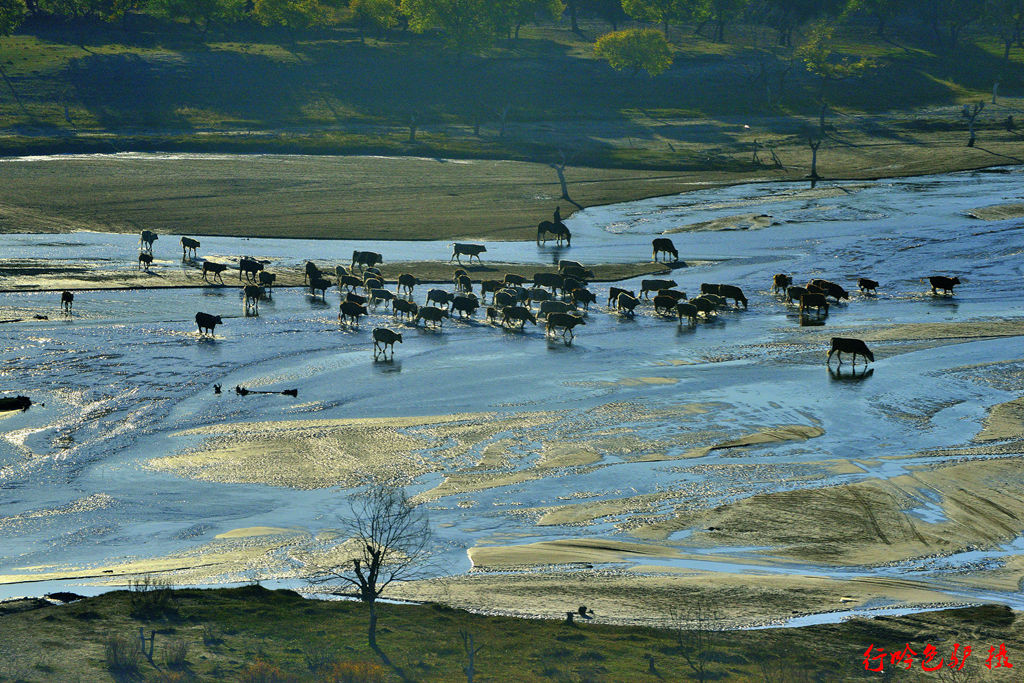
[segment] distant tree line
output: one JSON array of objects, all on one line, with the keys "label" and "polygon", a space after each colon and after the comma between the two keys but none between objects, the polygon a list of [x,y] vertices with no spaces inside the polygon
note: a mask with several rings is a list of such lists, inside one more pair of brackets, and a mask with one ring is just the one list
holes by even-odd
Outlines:
[{"label": "distant tree line", "polygon": [[[84,21],[120,22],[131,13],[144,12],[189,24],[203,35],[213,26],[228,28],[242,21],[298,31],[348,22],[358,28],[362,36],[381,36],[393,29],[435,33],[445,46],[461,54],[479,50],[506,39],[517,39],[524,24],[567,20],[570,29],[579,32],[581,20],[606,22],[614,32],[632,22],[637,30],[654,26],[672,43],[671,29],[677,29],[674,41],[685,40],[687,30],[713,41],[728,41],[731,29],[739,24],[771,28],[780,47],[796,47],[793,40],[801,29],[818,22],[857,21],[880,36],[893,37],[898,31],[928,37],[946,54],[955,53],[970,32],[981,32],[1000,41],[1007,59],[1014,46],[1024,48],[1024,0],[0,0],[0,31],[11,32],[25,16],[73,23]],[[654,62],[664,63],[661,45],[648,35],[617,38],[656,55]]]}]

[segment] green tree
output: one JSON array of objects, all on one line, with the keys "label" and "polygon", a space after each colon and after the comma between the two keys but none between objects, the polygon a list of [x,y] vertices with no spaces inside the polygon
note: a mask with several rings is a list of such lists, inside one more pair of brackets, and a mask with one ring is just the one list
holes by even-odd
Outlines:
[{"label": "green tree", "polygon": [[941,46],[949,56],[954,56],[965,31],[971,25],[984,17],[986,0],[928,0],[928,2],[918,3],[914,5],[922,21],[929,26]]},{"label": "green tree", "polygon": [[844,10],[844,14],[850,14],[856,12],[863,12],[874,19],[876,34],[880,36],[884,36],[886,25],[894,18],[904,11],[908,0],[850,0]]},{"label": "green tree", "polygon": [[397,25],[399,17],[399,8],[397,0],[351,0],[349,7],[360,30],[360,38],[363,42],[367,30],[373,30],[379,37],[388,29]]},{"label": "green tree", "polygon": [[254,0],[252,12],[254,18],[261,24],[265,26],[282,26],[292,31],[303,30],[325,23],[327,19],[327,8],[317,0]]},{"label": "green tree", "polygon": [[630,70],[635,75],[642,70],[655,77],[669,68],[673,59],[669,45],[664,35],[653,29],[627,29],[622,31],[609,33],[599,37],[595,44],[594,51],[597,57],[606,61],[616,70]]},{"label": "green tree", "polygon": [[822,107],[821,123],[820,128],[824,129],[824,113],[827,106],[826,99],[828,83],[860,76],[877,66],[872,60],[865,57],[856,59],[838,54],[835,50],[833,40],[834,26],[821,22],[811,28],[807,41],[796,50],[796,55],[803,63],[806,69],[820,79],[819,99]]},{"label": "green tree", "polygon": [[483,48],[493,43],[499,33],[502,17],[492,0],[401,0],[401,10],[409,19],[409,27],[416,32],[424,32],[433,28],[439,28],[444,32],[445,44],[459,55],[471,51]]},{"label": "green tree", "polygon": [[1024,0],[987,0],[985,11],[985,22],[1004,45],[1004,59],[1009,60],[1011,48],[1015,44],[1021,44],[1024,31]]},{"label": "green tree", "polygon": [[724,42],[724,33],[726,24],[734,20],[740,16],[749,4],[750,0],[702,0],[707,16],[714,24],[715,30],[713,39],[717,42]]},{"label": "green tree", "polygon": [[554,20],[561,16],[567,7],[562,0],[496,0],[495,5],[498,27],[504,34],[513,33],[515,38],[518,39],[521,26],[542,17]]},{"label": "green tree", "polygon": [[666,38],[668,37],[668,30],[670,22],[677,22],[685,19],[691,14],[692,6],[687,0],[622,0],[622,7],[626,14],[638,20],[645,21],[653,21],[661,24]]},{"label": "green tree", "polygon": [[778,45],[788,47],[793,47],[793,35],[797,28],[814,19],[824,16],[838,16],[846,7],[844,0],[755,0],[751,14],[754,19],[776,30],[778,35]]},{"label": "green tree", "polygon": [[[23,0],[0,0],[0,37],[7,36],[14,32],[24,19],[27,9]],[[14,98],[25,115],[30,116],[1,64],[0,65],[0,74],[10,90]]]},{"label": "green tree", "polygon": [[172,19],[185,19],[204,36],[207,32],[213,23],[227,23],[238,20],[244,15],[246,0],[154,0],[150,6],[155,14]]}]

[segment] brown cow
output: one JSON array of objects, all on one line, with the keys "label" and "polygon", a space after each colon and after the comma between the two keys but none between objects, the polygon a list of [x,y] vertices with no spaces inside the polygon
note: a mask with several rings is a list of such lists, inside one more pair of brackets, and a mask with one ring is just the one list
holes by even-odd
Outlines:
[{"label": "brown cow", "polygon": [[358,316],[369,314],[366,307],[357,303],[350,301],[342,301],[339,307],[339,322],[346,321],[350,319],[354,324],[358,325]]},{"label": "brown cow", "polygon": [[422,319],[426,328],[427,323],[433,323],[437,326],[443,326],[443,318],[450,318],[449,314],[447,310],[431,306],[423,306],[419,311],[413,323],[415,326]]},{"label": "brown cow", "polygon": [[517,322],[521,330],[524,327],[527,320],[536,326],[536,318],[528,308],[521,306],[507,306],[502,309],[502,318],[501,325],[512,328]]},{"label": "brown cow", "polygon": [[405,289],[410,298],[413,294],[414,287],[421,282],[414,276],[408,273],[404,273],[399,276],[397,283],[396,292],[401,293],[402,289]]},{"label": "brown cow", "polygon": [[563,329],[562,335],[564,339],[567,333],[570,340],[574,338],[574,327],[587,324],[582,316],[565,313],[550,313],[547,317],[545,331],[546,337],[558,329]]},{"label": "brown cow", "polygon": [[775,274],[773,277],[773,291],[775,294],[784,293],[788,287],[792,284],[793,281],[791,276],[787,274]]},{"label": "brown cow", "polygon": [[625,311],[632,318],[635,314],[635,309],[640,303],[639,299],[627,293],[624,292],[619,294],[616,300],[616,308],[621,311]]},{"label": "brown cow", "polygon": [[385,360],[387,359],[387,349],[390,345],[392,353],[392,360],[394,355],[394,342],[402,343],[402,334],[393,331],[387,328],[375,328],[372,332],[372,336],[374,343],[374,360],[377,360],[380,353],[383,353]]},{"label": "brown cow", "polygon": [[801,296],[799,309],[802,316],[804,313],[805,309],[814,308],[819,316],[824,308],[824,315],[828,314],[829,305],[824,294],[816,293],[807,293]]},{"label": "brown cow", "polygon": [[641,298],[649,298],[649,292],[656,292],[665,289],[671,289],[677,286],[678,283],[674,280],[668,279],[646,279],[641,281]]},{"label": "brown cow", "polygon": [[697,317],[699,312],[696,306],[691,303],[683,302],[677,302],[676,307],[677,314],[680,324],[685,316],[686,317],[690,325],[695,325],[697,321]]},{"label": "brown cow", "polygon": [[618,305],[618,296],[623,293],[627,294],[631,297],[636,298],[636,295],[634,291],[624,289],[616,287],[610,287],[609,292],[608,306],[612,306],[614,304],[617,309]]},{"label": "brown cow", "polygon": [[202,279],[207,280],[207,273],[213,273],[214,279],[220,281],[221,284],[224,284],[221,274],[224,271],[228,268],[227,264],[216,263],[209,261],[204,261],[202,267]]}]

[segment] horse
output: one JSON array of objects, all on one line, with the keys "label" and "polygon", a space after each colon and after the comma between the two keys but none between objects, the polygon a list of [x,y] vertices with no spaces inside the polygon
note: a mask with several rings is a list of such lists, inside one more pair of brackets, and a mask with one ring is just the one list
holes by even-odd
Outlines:
[{"label": "horse", "polygon": [[673,258],[673,261],[678,261],[678,252],[670,238],[656,238],[652,240],[652,252],[653,250],[652,260],[657,261],[659,253],[671,254]]},{"label": "horse", "polygon": [[71,292],[66,290],[61,293],[61,300],[62,308],[65,313],[71,313],[74,299],[74,294]]},{"label": "horse", "polygon": [[152,254],[153,247],[153,243],[158,239],[158,235],[154,232],[147,230],[142,230],[140,237],[140,250],[147,251]]},{"label": "horse", "polygon": [[180,243],[183,249],[183,254],[182,261],[185,261],[187,252],[191,251],[191,258],[194,259],[197,255],[196,250],[201,246],[199,241],[188,237],[182,236],[180,239]]},{"label": "horse", "polygon": [[479,254],[487,251],[486,246],[467,243],[453,243],[453,254],[449,261],[456,260],[461,264],[461,255],[467,255],[471,263],[473,256],[477,258],[478,262],[482,262]]},{"label": "horse", "polygon": [[550,221],[543,221],[538,224],[536,240],[538,244],[546,243],[548,234],[552,235],[556,240],[557,245],[561,245],[564,239],[566,246],[571,246],[571,233],[564,223],[554,223]]}]

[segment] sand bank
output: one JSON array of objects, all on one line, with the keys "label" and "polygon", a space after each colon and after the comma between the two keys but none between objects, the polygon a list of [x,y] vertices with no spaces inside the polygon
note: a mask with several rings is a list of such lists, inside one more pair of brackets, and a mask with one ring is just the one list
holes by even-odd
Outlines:
[{"label": "sand bank", "polygon": [[474,575],[407,583],[395,587],[393,597],[433,601],[486,614],[564,619],[566,611],[575,611],[580,604],[593,610],[596,622],[658,626],[684,625],[693,620],[686,607],[699,595],[717,607],[718,619],[731,627],[784,621],[798,615],[892,603],[922,606],[953,603],[949,596],[910,581],[868,578],[851,580],[835,580],[822,577],[760,573],[753,575],[697,571],[671,572],[649,575],[582,570],[569,572],[537,572],[494,575]]}]

